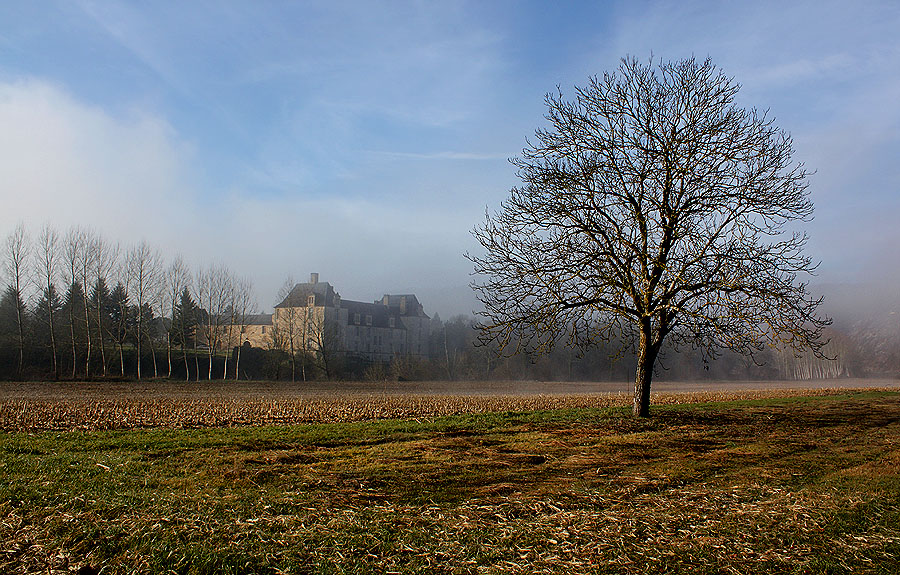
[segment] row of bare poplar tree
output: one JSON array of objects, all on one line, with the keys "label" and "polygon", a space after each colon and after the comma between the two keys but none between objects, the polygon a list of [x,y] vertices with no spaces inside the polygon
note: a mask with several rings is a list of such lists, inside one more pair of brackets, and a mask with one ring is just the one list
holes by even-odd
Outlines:
[{"label": "row of bare poplar tree", "polygon": [[[225,265],[214,265],[193,271],[179,255],[167,263],[159,252],[145,241],[124,247],[85,227],[73,227],[62,232],[46,224],[33,236],[21,222],[5,239],[2,253],[5,290],[0,301],[0,335],[6,368],[13,376],[24,377],[30,364],[43,367],[48,363],[53,377],[88,378],[113,375],[145,377],[152,364],[152,376],[172,375],[175,362],[182,359],[187,377],[188,349],[196,360],[198,347],[207,355],[209,379],[229,373],[228,358],[221,374],[213,374],[213,357],[223,330],[242,326],[255,307],[250,279],[236,277]],[[167,366],[160,367],[161,346],[165,345]]]}]

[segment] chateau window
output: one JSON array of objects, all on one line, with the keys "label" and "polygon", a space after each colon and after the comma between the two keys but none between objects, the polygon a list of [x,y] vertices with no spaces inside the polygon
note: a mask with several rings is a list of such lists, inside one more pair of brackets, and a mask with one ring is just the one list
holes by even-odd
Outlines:
[{"label": "chateau window", "polygon": [[391,328],[395,328],[396,326],[395,318],[394,317],[390,317],[389,320],[389,327]]},{"label": "chateau window", "polygon": [[261,332],[264,336],[266,333],[266,326],[262,326],[261,331]]},{"label": "chateau window", "polygon": [[372,316],[370,315],[366,315],[366,325],[371,326],[372,324]]}]

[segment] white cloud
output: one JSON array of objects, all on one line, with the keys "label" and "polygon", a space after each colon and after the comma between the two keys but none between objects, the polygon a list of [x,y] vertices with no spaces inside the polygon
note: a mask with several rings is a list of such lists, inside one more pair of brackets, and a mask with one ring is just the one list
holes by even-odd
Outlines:
[{"label": "white cloud", "polygon": [[444,151],[428,153],[400,152],[392,151],[368,151],[367,153],[388,158],[431,160],[468,161],[473,161],[506,159],[508,157],[498,154],[482,154],[470,152]]},{"label": "white cloud", "polygon": [[114,117],[100,109],[80,103],[59,87],[37,80],[0,84],[0,170],[3,175],[3,210],[0,214],[0,226],[8,230],[20,219],[36,230],[45,221],[62,228],[74,225],[88,225],[120,241],[135,241],[143,237],[161,240],[159,231],[183,220],[181,206],[192,206],[193,191],[188,167],[192,153],[189,146],[179,141],[166,121],[154,115],[136,112],[125,117]]}]

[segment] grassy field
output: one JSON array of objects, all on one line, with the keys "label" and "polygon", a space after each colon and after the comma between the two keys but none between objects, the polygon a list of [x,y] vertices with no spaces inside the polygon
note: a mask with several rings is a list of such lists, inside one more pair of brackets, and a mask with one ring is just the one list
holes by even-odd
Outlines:
[{"label": "grassy field", "polygon": [[[830,392],[815,396],[748,397],[739,401],[682,403],[671,401],[654,409],[650,420],[633,420],[624,407],[562,405],[558,408],[435,415],[424,412],[401,419],[236,427],[54,430],[0,432],[0,573],[518,573],[897,573],[900,554],[900,394],[895,391]],[[17,421],[26,422],[29,404],[14,404],[22,410]]]}]

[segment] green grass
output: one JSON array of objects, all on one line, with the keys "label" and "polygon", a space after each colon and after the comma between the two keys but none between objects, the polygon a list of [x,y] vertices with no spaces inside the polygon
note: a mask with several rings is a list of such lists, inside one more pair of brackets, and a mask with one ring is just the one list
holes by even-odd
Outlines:
[{"label": "green grass", "polygon": [[657,407],[651,420],[633,420],[624,409],[572,409],[296,426],[182,430],[160,429],[82,432],[0,433],[0,573],[64,572],[88,566],[103,573],[658,573],[894,573],[900,552],[900,394],[862,392],[811,398],[793,398]]}]

